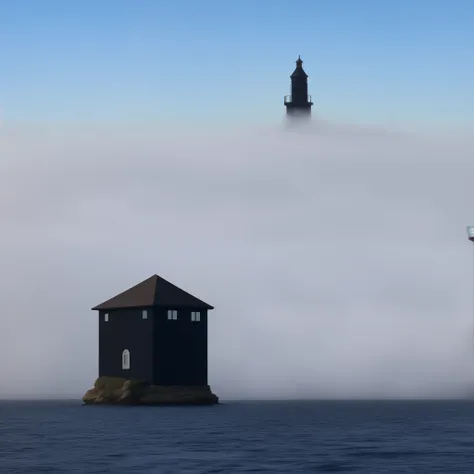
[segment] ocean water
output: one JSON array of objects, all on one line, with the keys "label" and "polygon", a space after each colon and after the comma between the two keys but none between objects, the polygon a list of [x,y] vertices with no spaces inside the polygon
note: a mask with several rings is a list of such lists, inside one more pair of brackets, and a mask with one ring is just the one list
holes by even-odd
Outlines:
[{"label": "ocean water", "polygon": [[165,473],[323,473],[327,472],[376,473],[474,473],[474,402],[371,402],[367,401],[345,402],[229,402],[209,407],[110,407],[84,406],[79,402],[13,402],[0,402],[0,474],[72,473],[83,474],[106,473],[130,474]]}]

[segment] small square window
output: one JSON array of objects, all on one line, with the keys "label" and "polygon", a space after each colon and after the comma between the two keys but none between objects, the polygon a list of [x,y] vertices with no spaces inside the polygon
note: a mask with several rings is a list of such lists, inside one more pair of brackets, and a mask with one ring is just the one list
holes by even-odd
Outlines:
[{"label": "small square window", "polygon": [[147,319],[148,317],[148,315],[147,310],[143,310],[142,313],[142,319]]},{"label": "small square window", "polygon": [[194,321],[200,321],[200,312],[191,312],[191,320]]},{"label": "small square window", "polygon": [[168,320],[177,320],[177,310],[168,310],[167,314],[168,316]]},{"label": "small square window", "polygon": [[104,321],[107,322],[109,321],[109,315],[110,314],[106,313],[104,315]]}]

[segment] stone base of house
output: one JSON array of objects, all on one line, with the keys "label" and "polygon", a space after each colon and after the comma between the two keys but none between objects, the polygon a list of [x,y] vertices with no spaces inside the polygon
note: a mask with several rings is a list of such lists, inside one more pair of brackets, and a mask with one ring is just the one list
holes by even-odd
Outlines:
[{"label": "stone base of house", "polygon": [[128,380],[124,378],[114,377],[100,377],[94,382],[94,387],[86,392],[82,399],[84,404],[121,405],[212,405],[218,403],[218,397],[212,393],[209,385],[201,386],[166,386],[152,385],[140,380]]}]

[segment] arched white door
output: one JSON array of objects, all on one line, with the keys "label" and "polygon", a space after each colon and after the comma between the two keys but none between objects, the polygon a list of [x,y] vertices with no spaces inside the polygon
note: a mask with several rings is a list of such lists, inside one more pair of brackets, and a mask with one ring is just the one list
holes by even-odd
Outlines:
[{"label": "arched white door", "polygon": [[130,368],[130,353],[128,349],[124,349],[122,353],[122,369],[125,370],[129,370]]}]

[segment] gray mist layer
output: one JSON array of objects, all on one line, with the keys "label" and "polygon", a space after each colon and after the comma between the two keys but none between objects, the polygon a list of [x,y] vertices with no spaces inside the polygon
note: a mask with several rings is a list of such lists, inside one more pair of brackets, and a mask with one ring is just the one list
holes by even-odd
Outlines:
[{"label": "gray mist layer", "polygon": [[210,315],[209,382],[221,398],[370,397],[464,397],[471,386],[474,369],[472,311],[472,250],[465,237],[465,225],[474,220],[472,139],[400,133],[318,123],[300,132],[273,128],[229,132],[149,129],[3,127],[0,131],[0,259],[2,266],[0,281],[0,397],[82,396],[97,376],[97,316],[89,308],[151,275],[157,273],[217,307]]}]

